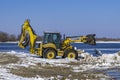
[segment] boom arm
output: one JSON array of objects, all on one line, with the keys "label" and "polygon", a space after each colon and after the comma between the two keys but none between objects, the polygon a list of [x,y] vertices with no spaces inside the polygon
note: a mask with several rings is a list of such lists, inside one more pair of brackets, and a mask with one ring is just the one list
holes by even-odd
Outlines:
[{"label": "boom arm", "polygon": [[94,45],[96,44],[95,35],[96,34],[88,34],[90,35],[82,36],[77,36],[65,37],[67,38],[63,41],[62,45],[64,49],[66,46],[70,46],[70,43],[78,42],[82,42],[87,44]]},{"label": "boom arm", "polygon": [[[29,43],[30,45],[30,52],[32,53],[35,47],[35,42],[37,37],[29,23],[29,20],[26,20],[23,25],[22,28],[20,39],[19,43],[18,44],[19,47],[24,49]],[[29,34],[29,39],[28,37]]]}]

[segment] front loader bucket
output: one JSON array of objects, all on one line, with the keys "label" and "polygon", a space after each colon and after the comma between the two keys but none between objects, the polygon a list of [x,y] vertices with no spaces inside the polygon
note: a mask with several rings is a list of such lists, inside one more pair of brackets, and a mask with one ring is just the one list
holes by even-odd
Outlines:
[{"label": "front loader bucket", "polygon": [[87,42],[85,43],[92,45],[96,45],[96,43],[95,34],[90,34],[86,36],[87,38]]}]

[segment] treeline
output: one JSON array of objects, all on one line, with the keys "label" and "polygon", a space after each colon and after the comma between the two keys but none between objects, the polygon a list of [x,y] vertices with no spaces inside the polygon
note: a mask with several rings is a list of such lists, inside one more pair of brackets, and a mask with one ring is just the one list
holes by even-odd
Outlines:
[{"label": "treeline", "polygon": [[13,41],[17,41],[17,39],[15,35],[11,34],[11,35],[7,33],[0,31],[0,42]]},{"label": "treeline", "polygon": [[[20,35],[17,36],[13,34],[9,34],[5,32],[0,31],[0,42],[5,42],[10,41],[11,42],[15,41],[19,41],[20,37]],[[37,41],[41,41],[42,39],[42,37],[41,36],[37,36]]]}]

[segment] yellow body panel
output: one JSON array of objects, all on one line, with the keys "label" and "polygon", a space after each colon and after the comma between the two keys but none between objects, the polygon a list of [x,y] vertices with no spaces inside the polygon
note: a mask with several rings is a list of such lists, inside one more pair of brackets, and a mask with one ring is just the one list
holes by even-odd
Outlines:
[{"label": "yellow body panel", "polygon": [[44,47],[42,48],[52,48],[56,50],[56,46],[52,43],[49,43],[41,45]]}]

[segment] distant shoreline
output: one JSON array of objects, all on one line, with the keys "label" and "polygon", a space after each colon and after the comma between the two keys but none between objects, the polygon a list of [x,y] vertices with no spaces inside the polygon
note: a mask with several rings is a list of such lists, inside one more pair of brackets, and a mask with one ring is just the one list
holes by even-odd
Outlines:
[{"label": "distant shoreline", "polygon": [[96,43],[120,43],[120,41],[96,41]]}]

